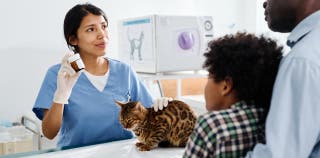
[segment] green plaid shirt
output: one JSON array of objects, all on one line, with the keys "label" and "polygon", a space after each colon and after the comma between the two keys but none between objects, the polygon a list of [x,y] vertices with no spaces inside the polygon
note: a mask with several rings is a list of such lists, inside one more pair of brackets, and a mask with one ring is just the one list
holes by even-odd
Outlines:
[{"label": "green plaid shirt", "polygon": [[238,102],[230,107],[229,109],[218,111],[213,111],[205,114],[199,117],[196,124],[195,128],[188,141],[185,152],[182,158],[210,158],[208,157],[217,158],[238,158],[245,157],[247,152],[251,150],[257,142],[264,143],[264,123],[262,120],[264,112],[262,108],[257,108],[253,105],[247,105],[244,101]]}]

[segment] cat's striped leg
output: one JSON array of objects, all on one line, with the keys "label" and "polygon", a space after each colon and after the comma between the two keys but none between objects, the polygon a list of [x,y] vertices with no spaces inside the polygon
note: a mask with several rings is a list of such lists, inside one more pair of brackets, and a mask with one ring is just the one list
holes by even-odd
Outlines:
[{"label": "cat's striped leg", "polygon": [[159,127],[161,128],[158,128],[151,132],[150,133],[149,137],[145,140],[146,142],[141,146],[137,148],[141,151],[148,151],[159,146],[157,145],[166,138],[167,129],[163,127],[164,128]]}]

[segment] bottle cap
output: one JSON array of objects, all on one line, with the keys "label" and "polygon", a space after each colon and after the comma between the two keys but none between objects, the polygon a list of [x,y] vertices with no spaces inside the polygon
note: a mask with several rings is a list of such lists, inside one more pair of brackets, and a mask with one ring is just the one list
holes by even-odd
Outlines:
[{"label": "bottle cap", "polygon": [[80,59],[80,55],[77,53],[73,55],[68,58],[69,63],[70,63],[79,59]]}]

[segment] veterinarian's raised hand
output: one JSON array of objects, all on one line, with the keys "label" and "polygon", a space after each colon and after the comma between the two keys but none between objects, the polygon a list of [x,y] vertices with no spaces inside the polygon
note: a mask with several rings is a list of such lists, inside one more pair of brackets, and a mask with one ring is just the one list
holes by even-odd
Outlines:
[{"label": "veterinarian's raised hand", "polygon": [[154,101],[152,105],[152,106],[157,113],[158,110],[162,110],[165,106],[166,108],[168,104],[168,102],[173,100],[172,98],[162,97],[163,98],[159,98]]},{"label": "veterinarian's raised hand", "polygon": [[75,84],[81,73],[81,72],[76,73],[74,69],[73,69],[68,61],[68,58],[74,54],[68,53],[70,54],[66,54],[62,60],[60,69],[57,76],[57,88],[54,95],[53,101],[56,103],[64,104],[68,104],[68,100],[70,96],[72,89]]}]

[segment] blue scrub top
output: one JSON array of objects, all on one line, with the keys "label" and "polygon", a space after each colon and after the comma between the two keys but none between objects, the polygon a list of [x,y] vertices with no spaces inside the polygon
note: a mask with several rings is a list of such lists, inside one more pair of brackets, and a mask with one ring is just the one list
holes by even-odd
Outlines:
[{"label": "blue scrub top", "polygon": [[[102,92],[96,89],[88,79],[84,73],[81,74],[72,90],[71,96],[68,101],[69,103],[64,106],[63,120],[60,132],[58,144],[59,147],[72,146],[80,146],[99,143],[132,138],[132,132],[125,130],[119,122],[119,115],[120,107],[115,104],[115,100],[122,101],[127,101],[129,94],[132,101],[140,101],[145,107],[150,107],[153,99],[148,91],[141,81],[138,78],[136,73],[128,65],[116,60],[106,58],[109,62],[109,72],[110,74],[106,86]],[[39,119],[43,120],[43,109],[50,109],[53,102],[53,97],[56,89],[57,75],[60,68],[60,64],[53,66],[48,70],[36,100],[33,111]]]}]

